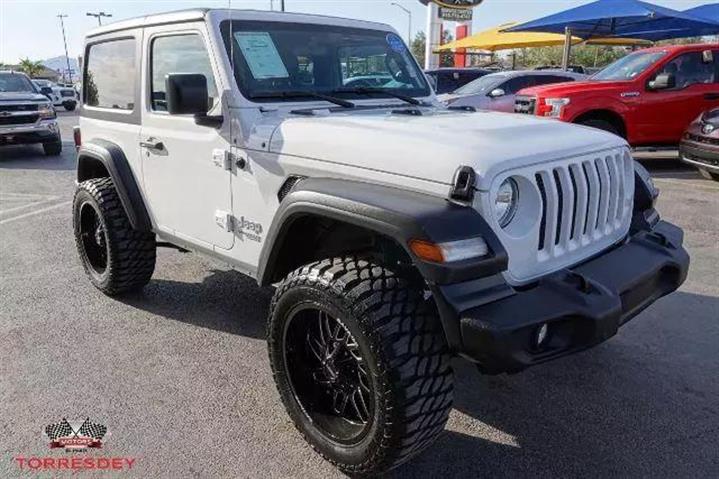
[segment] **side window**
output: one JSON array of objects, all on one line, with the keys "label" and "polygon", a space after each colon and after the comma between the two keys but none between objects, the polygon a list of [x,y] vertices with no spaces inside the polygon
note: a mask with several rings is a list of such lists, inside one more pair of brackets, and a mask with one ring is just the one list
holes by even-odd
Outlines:
[{"label": "side window", "polygon": [[111,41],[90,45],[87,55],[87,64],[84,81],[84,101],[87,106],[91,106],[121,110],[133,110],[135,106],[135,88],[137,76],[135,40],[131,38]]},{"label": "side window", "polygon": [[210,98],[210,107],[215,103],[218,96],[215,80],[208,54],[201,37],[197,34],[187,34],[183,35],[162,36],[155,38],[151,45],[151,76],[152,80],[151,101],[152,109],[156,111],[167,111],[165,77],[171,73],[197,73],[205,75],[207,79],[208,91]]},{"label": "side window", "polygon": [[545,75],[537,77],[535,86],[538,86],[558,83],[575,81],[570,77],[566,77],[551,75]]},{"label": "side window", "polygon": [[675,76],[677,89],[682,89],[694,84],[712,83],[715,82],[715,69],[714,60],[705,59],[702,52],[690,52],[678,56],[666,64],[658,74],[672,74]]},{"label": "side window", "polygon": [[504,89],[505,93],[510,95],[515,94],[522,89],[527,88],[535,84],[535,76],[524,76],[522,77],[517,77],[509,80],[503,84],[500,88]]}]

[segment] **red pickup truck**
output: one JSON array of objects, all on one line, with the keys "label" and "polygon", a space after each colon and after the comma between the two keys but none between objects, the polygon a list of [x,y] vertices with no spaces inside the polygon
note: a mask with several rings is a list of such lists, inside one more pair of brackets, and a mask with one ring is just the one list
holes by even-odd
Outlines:
[{"label": "red pickup truck", "polygon": [[704,111],[719,106],[719,45],[715,44],[690,45],[655,47],[634,52],[610,65],[586,81],[548,85],[521,90],[515,99],[515,112],[552,118],[599,128],[622,136],[633,146],[678,145],[688,125]]}]

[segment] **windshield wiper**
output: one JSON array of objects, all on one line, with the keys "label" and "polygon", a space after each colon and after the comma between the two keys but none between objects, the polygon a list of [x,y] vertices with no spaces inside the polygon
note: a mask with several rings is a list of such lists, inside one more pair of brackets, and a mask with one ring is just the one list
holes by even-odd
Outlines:
[{"label": "windshield wiper", "polygon": [[392,91],[390,89],[374,87],[357,87],[353,88],[346,88],[334,90],[331,93],[344,93],[367,94],[382,94],[399,99],[410,104],[420,106],[426,106],[426,103],[413,97]]},{"label": "windshield wiper", "polygon": [[346,108],[353,108],[357,105],[349,101],[329,95],[308,91],[268,91],[266,92],[262,92],[256,93],[250,96],[251,99],[270,99],[274,98],[283,99],[310,98],[317,98],[337,105]]}]

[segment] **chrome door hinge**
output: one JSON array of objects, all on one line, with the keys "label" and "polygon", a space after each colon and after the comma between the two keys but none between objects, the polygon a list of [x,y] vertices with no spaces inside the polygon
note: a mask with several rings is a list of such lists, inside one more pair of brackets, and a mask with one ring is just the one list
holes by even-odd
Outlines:
[{"label": "chrome door hinge", "polygon": [[213,162],[216,166],[228,171],[232,171],[234,159],[234,156],[231,151],[222,149],[215,149],[212,154]]},{"label": "chrome door hinge", "polygon": [[217,210],[215,213],[215,221],[218,226],[226,232],[234,232],[234,219],[232,215],[228,211]]}]

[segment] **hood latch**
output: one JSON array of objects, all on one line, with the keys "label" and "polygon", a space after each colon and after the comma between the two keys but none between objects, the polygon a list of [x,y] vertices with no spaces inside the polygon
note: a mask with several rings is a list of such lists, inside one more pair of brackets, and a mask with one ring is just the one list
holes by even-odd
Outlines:
[{"label": "hood latch", "polygon": [[475,171],[472,167],[466,166],[460,166],[455,173],[449,196],[450,201],[466,206],[471,205],[474,199],[476,179],[477,176]]}]

